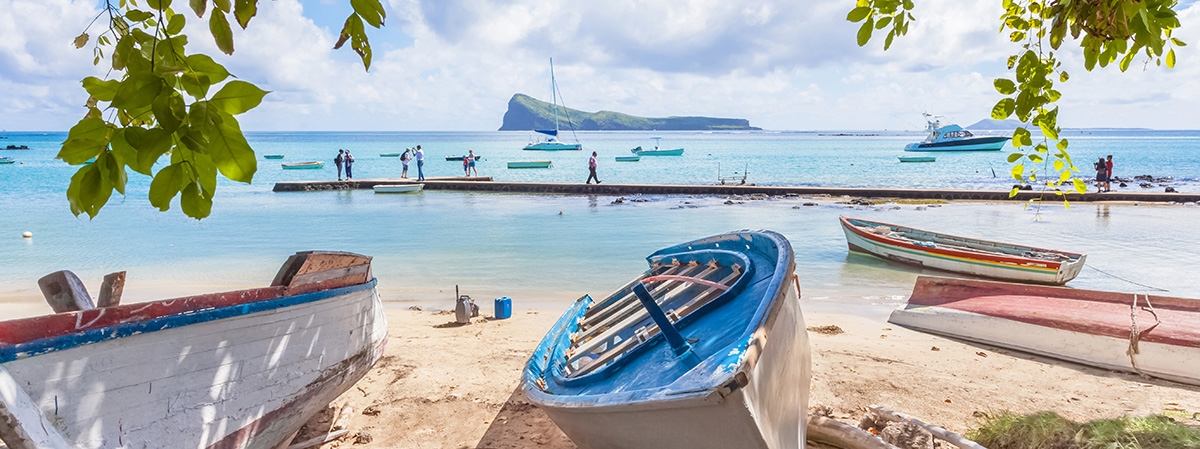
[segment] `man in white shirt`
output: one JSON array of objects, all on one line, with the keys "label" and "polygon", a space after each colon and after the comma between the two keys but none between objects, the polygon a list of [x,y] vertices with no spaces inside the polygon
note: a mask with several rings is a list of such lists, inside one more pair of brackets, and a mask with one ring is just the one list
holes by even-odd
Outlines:
[{"label": "man in white shirt", "polygon": [[424,157],[424,153],[420,145],[417,145],[415,155],[415,159],[417,163],[418,169],[418,181],[423,181],[425,178],[423,172]]}]

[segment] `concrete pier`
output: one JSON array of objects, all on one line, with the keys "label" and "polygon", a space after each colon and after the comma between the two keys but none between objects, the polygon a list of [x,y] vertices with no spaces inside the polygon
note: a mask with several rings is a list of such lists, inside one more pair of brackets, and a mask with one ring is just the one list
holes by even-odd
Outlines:
[{"label": "concrete pier", "polygon": [[[755,194],[813,196],[823,195],[880,198],[1005,201],[1025,201],[1042,197],[1044,201],[1058,201],[1062,199],[1052,193],[1042,194],[1037,191],[1020,191],[1016,197],[1010,198],[1009,191],[984,190],[822,187],[729,185],[617,184],[597,184],[534,182],[495,182],[489,177],[438,177],[424,180],[426,190],[563,194],[619,195],[653,194],[660,195],[750,195]],[[1122,192],[1071,194],[1067,199],[1074,202],[1111,201],[1142,202],[1200,202],[1200,193],[1165,193],[1161,192]],[[279,192],[362,189],[372,189],[375,185],[415,183],[413,179],[390,178],[347,181],[293,181],[276,183],[273,190]]]}]

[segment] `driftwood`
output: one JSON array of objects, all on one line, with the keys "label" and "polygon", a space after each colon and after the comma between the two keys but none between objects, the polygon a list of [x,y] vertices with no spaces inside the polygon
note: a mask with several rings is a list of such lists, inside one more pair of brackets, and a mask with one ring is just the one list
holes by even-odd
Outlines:
[{"label": "driftwood", "polygon": [[878,406],[871,406],[870,409],[878,416],[887,420],[902,423],[911,423],[924,429],[935,437],[955,446],[961,449],[987,449],[987,448],[939,426],[928,424],[904,414],[897,412]]},{"label": "driftwood", "polygon": [[810,416],[807,423],[806,438],[815,442],[833,446],[844,449],[899,449],[895,446],[887,443],[872,434],[852,425],[830,418],[819,416]]},{"label": "driftwood", "polygon": [[288,446],[287,449],[304,449],[316,446],[338,439],[350,431],[346,429],[329,432],[328,434],[316,437]]}]

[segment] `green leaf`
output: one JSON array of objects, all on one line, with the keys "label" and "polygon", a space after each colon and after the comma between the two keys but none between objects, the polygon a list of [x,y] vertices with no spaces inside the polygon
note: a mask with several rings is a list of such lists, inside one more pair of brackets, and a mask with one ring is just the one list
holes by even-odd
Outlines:
[{"label": "green leaf", "polygon": [[77,165],[82,164],[88,160],[95,157],[107,147],[112,131],[112,127],[101,119],[97,118],[85,118],[72,127],[67,138],[56,157],[71,165]]},{"label": "green leaf", "polygon": [[1011,174],[1013,178],[1019,180],[1023,180],[1024,168],[1024,164],[1017,164],[1012,167]]},{"label": "green leaf", "polygon": [[859,22],[867,18],[870,14],[872,10],[870,7],[864,6],[860,6],[851,10],[847,15],[846,20],[850,22]]},{"label": "green leaf", "polygon": [[213,0],[214,10],[217,11],[226,12],[226,13],[230,11],[230,0]]},{"label": "green leaf", "polygon": [[126,35],[119,39],[112,54],[112,67],[116,70],[124,70],[127,66],[131,54],[134,50],[133,49],[134,39],[130,36]]},{"label": "green leaf", "polygon": [[1174,49],[1170,49],[1166,56],[1165,63],[1168,68],[1174,68],[1176,62],[1176,58]]},{"label": "green leaf", "polygon": [[1085,183],[1080,179],[1076,177],[1073,181],[1075,191],[1082,194],[1087,192],[1087,187]]},{"label": "green leaf", "polygon": [[179,193],[181,185],[183,181],[183,172],[180,164],[172,164],[162,169],[155,175],[150,187],[148,195],[151,205],[157,208],[161,211],[167,211],[174,196]]},{"label": "green leaf", "polygon": [[216,188],[218,169],[210,157],[206,154],[196,153],[192,153],[191,162],[190,166],[196,182],[201,186],[201,192],[211,198]]},{"label": "green leaf", "polygon": [[1067,139],[1062,139],[1057,142],[1056,148],[1061,152],[1065,152],[1065,151],[1068,147],[1069,144]]},{"label": "green leaf", "polygon": [[183,212],[188,216],[199,220],[209,216],[212,208],[212,199],[204,195],[196,183],[190,183],[183,190],[180,199],[180,205]]},{"label": "green leaf", "polygon": [[88,214],[90,218],[94,218],[102,207],[106,204],[111,194],[113,186],[101,172],[101,167],[95,164],[88,166],[93,169],[84,171],[83,176],[80,178],[77,190],[79,204],[81,209]]},{"label": "green leaf", "polygon": [[181,126],[186,114],[184,100],[180,94],[174,89],[167,89],[156,98],[152,105],[152,111],[160,127],[168,133],[173,132]]},{"label": "green leaf", "polygon": [[209,88],[211,87],[212,83],[208,75],[191,71],[185,71],[179,79],[181,85],[188,94],[194,98],[198,99],[206,97]]},{"label": "green leaf", "polygon": [[1010,153],[1007,159],[1008,164],[1009,163],[1013,163],[1022,158],[1025,155],[1022,153]]},{"label": "green leaf", "polygon": [[222,82],[231,75],[224,66],[216,62],[210,57],[204,54],[193,54],[186,57],[185,61],[189,69],[193,72],[207,76],[210,85]]},{"label": "green leaf", "polygon": [[125,195],[125,187],[127,180],[127,175],[119,156],[109,151],[105,151],[98,156],[95,164],[98,168],[101,174],[105,177],[112,188],[122,195]]},{"label": "green leaf", "polygon": [[360,17],[356,14],[350,14],[345,23],[339,39],[335,44],[334,49],[338,49],[342,47],[347,40],[350,40],[352,49],[359,54],[364,64],[365,69],[369,70],[372,57],[372,51]]},{"label": "green leaf", "polygon": [[163,79],[151,72],[146,71],[131,74],[121,83],[111,104],[114,107],[125,109],[135,109],[150,106],[153,101],[159,94],[164,86]]},{"label": "green leaf", "polygon": [[164,10],[170,7],[172,0],[146,0],[148,6],[155,10]]},{"label": "green leaf", "polygon": [[1042,163],[1044,160],[1042,156],[1038,154],[1034,153],[1032,153],[1027,156],[1030,161],[1034,163]]},{"label": "green leaf", "polygon": [[875,25],[875,29],[880,30],[885,28],[891,23],[892,17],[890,16],[884,16],[877,21]]},{"label": "green leaf", "polygon": [[100,101],[112,101],[116,95],[120,82],[116,80],[101,80],[96,77],[86,77],[82,82],[84,89],[93,97]]},{"label": "green leaf", "polygon": [[180,33],[184,28],[186,24],[186,19],[184,15],[180,14],[175,14],[170,17],[166,30],[169,35],[175,35]]},{"label": "green leaf", "polygon": [[88,33],[85,32],[73,39],[73,43],[77,49],[84,47],[87,43],[89,41],[90,37]]},{"label": "green leaf", "polygon": [[136,9],[132,9],[126,12],[125,17],[129,20],[136,22],[142,22],[154,16],[148,12]]},{"label": "green leaf", "polygon": [[994,107],[991,114],[991,119],[1001,120],[1005,119],[1012,115],[1015,105],[1015,101],[1011,98],[1003,98]]},{"label": "green leaf", "polygon": [[884,45],[884,49],[885,51],[889,49],[893,42],[895,35],[895,30],[891,30],[888,34],[885,39]]},{"label": "green leaf", "polygon": [[236,0],[234,10],[236,19],[239,25],[244,29],[248,26],[249,21],[257,14],[257,0]]},{"label": "green leaf", "polygon": [[1170,38],[1170,40],[1175,46],[1182,47],[1186,46],[1185,42],[1176,38]]},{"label": "green leaf", "polygon": [[[1047,143],[1042,142],[1037,144],[1033,150],[1037,153],[1044,154],[1048,153],[1048,148],[1046,144]],[[1040,155],[1038,161],[1040,162]]]},{"label": "green leaf", "polygon": [[1020,190],[1020,186],[1014,186],[1011,190],[1009,194],[1009,198],[1013,198],[1014,197],[1018,194]]},{"label": "green leaf", "polygon": [[[1063,169],[1065,165],[1063,161],[1061,160],[1056,160],[1053,162],[1054,170],[1057,171],[1061,172],[1064,174],[1069,177],[1070,173],[1069,171],[1063,171]],[[1065,181],[1065,177],[1063,180]]]},{"label": "green leaf", "polygon": [[170,150],[172,145],[171,134],[160,128],[147,129],[138,127],[130,127],[125,129],[124,139],[136,152],[136,159],[127,159],[127,164],[137,172],[149,175],[153,166],[161,156]]},{"label": "green leaf", "polygon": [[215,125],[201,131],[208,140],[208,153],[222,175],[231,180],[246,183],[250,183],[257,167],[257,161],[253,151],[247,142],[235,118],[231,115],[213,108],[209,108],[210,112],[220,115],[215,121]]},{"label": "green leaf", "polygon": [[207,0],[190,0],[189,4],[192,10],[196,13],[197,17],[203,17],[207,8]]},{"label": "green leaf", "polygon": [[261,103],[262,99],[268,92],[260,89],[256,86],[244,81],[236,80],[228,83],[224,86],[210,99],[210,103],[225,112],[231,115],[241,114],[257,106]]},{"label": "green leaf", "polygon": [[230,55],[234,52],[232,31],[229,23],[223,12],[219,13],[215,7],[210,18],[209,29],[219,49],[225,54]]},{"label": "green leaf", "polygon": [[1014,130],[1012,141],[1013,145],[1018,148],[1032,145],[1032,141],[1030,132],[1024,127],[1019,127]]},{"label": "green leaf", "polygon": [[1011,80],[1004,78],[998,78],[994,80],[994,85],[996,89],[1000,94],[1005,95],[1010,95],[1016,91],[1016,87],[1015,83]]},{"label": "green leaf", "polygon": [[865,45],[869,42],[874,28],[873,27],[874,23],[873,19],[869,18],[862,25],[857,33],[857,43],[860,47]]},{"label": "green leaf", "polygon": [[351,5],[356,13],[364,20],[374,28],[378,28],[384,24],[386,13],[380,0],[350,0]]}]

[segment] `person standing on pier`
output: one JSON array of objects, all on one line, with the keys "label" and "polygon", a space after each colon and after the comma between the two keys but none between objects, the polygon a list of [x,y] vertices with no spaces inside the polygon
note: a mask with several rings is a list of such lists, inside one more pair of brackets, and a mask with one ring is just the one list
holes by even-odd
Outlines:
[{"label": "person standing on pier", "polygon": [[1113,178],[1113,165],[1112,155],[1108,155],[1106,160],[1107,174],[1106,188],[1105,190],[1106,192],[1111,191],[1111,185]]},{"label": "person standing on pier", "polygon": [[424,153],[420,145],[416,145],[415,159],[417,163],[418,171],[418,181],[424,181],[425,179],[423,172]]},{"label": "person standing on pier", "polygon": [[468,177],[470,176],[470,172],[469,165],[470,161],[468,155],[464,154],[462,158],[463,167],[464,173],[464,177]]},{"label": "person standing on pier", "polygon": [[344,150],[340,149],[338,151],[338,155],[334,158],[334,162],[337,169],[338,181],[342,181],[343,180],[342,176],[343,170],[344,155],[343,157]]},{"label": "person standing on pier", "polygon": [[354,159],[349,150],[346,150],[345,153],[344,163],[345,169],[345,177],[347,181],[352,180],[352,166],[354,162]]},{"label": "person standing on pier", "polygon": [[404,152],[401,154],[400,158],[403,166],[401,178],[407,178],[407,174],[409,163],[411,158],[410,154],[411,148],[406,148]]},{"label": "person standing on pier", "polygon": [[1104,188],[1108,181],[1107,177],[1108,173],[1107,163],[1103,157],[1100,157],[1098,162],[1094,163],[1094,168],[1096,171],[1096,176],[1095,181],[1097,188],[1097,193],[1104,192]]},{"label": "person standing on pier", "polygon": [[[471,172],[472,172],[474,176],[478,177],[476,166],[476,161],[477,159],[473,152],[473,150],[469,150],[468,154],[469,162],[469,168]],[[472,175],[467,175],[470,176]]]},{"label": "person standing on pier", "polygon": [[586,183],[590,185],[592,180],[595,178],[596,184],[600,184],[600,180],[598,179],[596,171],[597,167],[597,152],[593,151],[593,152],[589,160],[589,171],[590,173]]}]

